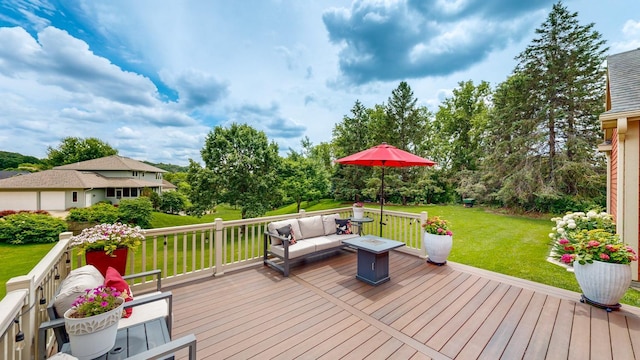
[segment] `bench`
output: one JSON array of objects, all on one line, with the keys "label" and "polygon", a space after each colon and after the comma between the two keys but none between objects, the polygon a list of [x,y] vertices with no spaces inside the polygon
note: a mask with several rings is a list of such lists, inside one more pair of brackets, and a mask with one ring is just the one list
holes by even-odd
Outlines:
[{"label": "bench", "polygon": [[[307,258],[335,252],[348,246],[341,241],[360,236],[356,234],[352,234],[349,230],[342,234],[338,234],[338,225],[342,225],[349,219],[341,219],[339,214],[331,214],[329,215],[320,215],[277,221],[269,223],[264,234],[264,264],[281,272],[285,277],[289,276],[290,268],[294,262],[301,261]],[[296,240],[295,244],[291,244],[291,239],[285,234],[288,227],[293,230],[293,235]],[[285,235],[281,234],[284,230]]]},{"label": "bench", "polygon": [[[87,265],[71,271],[66,279],[64,279],[53,298],[48,302],[47,309],[49,320],[40,324],[39,333],[38,353],[40,359],[46,359],[47,337],[47,330],[53,330],[57,344],[57,350],[60,351],[63,344],[70,341],[64,327],[64,312],[71,307],[71,303],[86,289],[93,288],[103,284],[105,280],[101,273],[94,266]],[[155,270],[123,276],[124,281],[148,277],[155,277],[155,292],[139,295],[134,293],[132,301],[125,302],[124,309],[133,308],[131,316],[127,318],[120,318],[118,325],[118,329],[124,328],[143,323],[154,319],[163,318],[170,336],[172,327],[172,292],[161,292],[161,270]]]}]

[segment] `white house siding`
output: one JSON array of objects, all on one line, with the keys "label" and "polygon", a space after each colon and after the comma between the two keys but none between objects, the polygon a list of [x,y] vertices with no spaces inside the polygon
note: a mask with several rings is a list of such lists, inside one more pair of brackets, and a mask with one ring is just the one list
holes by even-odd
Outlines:
[{"label": "white house siding", "polygon": [[40,210],[66,210],[65,201],[65,191],[42,191],[40,194]]},{"label": "white house siding", "polygon": [[24,192],[0,192],[0,210],[38,210],[38,196],[37,192],[33,191],[26,191]]}]

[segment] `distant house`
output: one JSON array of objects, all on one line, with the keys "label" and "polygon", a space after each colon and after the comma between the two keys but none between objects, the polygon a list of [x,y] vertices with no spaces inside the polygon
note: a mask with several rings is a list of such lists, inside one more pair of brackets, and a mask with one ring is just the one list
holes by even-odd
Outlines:
[{"label": "distant house", "polygon": [[[640,49],[608,56],[607,61],[607,72],[606,103],[605,112],[600,115],[601,127],[604,133],[604,143],[599,146],[599,150],[604,152],[607,156],[607,211],[614,216],[617,226],[618,233],[625,242],[637,251],[640,247],[639,241],[640,227]],[[632,262],[633,279],[637,281],[640,277],[637,262]]]},{"label": "distant house", "polygon": [[143,189],[147,188],[159,194],[167,187],[175,186],[167,182],[163,182],[163,175],[166,171],[133,159],[115,155],[56,167],[50,170],[22,175],[0,180],[0,210],[65,210],[71,208],[87,207],[100,201],[107,200],[114,204],[118,204],[123,199],[129,199],[139,197]]}]

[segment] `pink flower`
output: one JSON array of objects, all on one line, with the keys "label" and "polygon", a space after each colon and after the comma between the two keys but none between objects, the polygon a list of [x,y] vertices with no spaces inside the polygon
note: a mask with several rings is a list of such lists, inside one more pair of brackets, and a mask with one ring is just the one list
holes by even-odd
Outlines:
[{"label": "pink flower", "polygon": [[106,307],[109,306],[109,303],[106,301],[102,301],[101,304],[102,307]]},{"label": "pink flower", "polygon": [[596,247],[600,245],[600,242],[593,240],[592,240],[588,242],[588,247]]},{"label": "pink flower", "polygon": [[617,251],[616,247],[614,245],[608,244],[604,247],[609,251],[613,252]]},{"label": "pink flower", "polygon": [[449,230],[447,230],[446,233],[448,236],[452,236],[454,234]]},{"label": "pink flower", "polygon": [[560,260],[565,263],[569,263],[573,262],[574,255],[570,254],[563,254]]},{"label": "pink flower", "polygon": [[445,231],[441,228],[438,228],[437,231],[439,233],[441,233]]},{"label": "pink flower", "polygon": [[610,256],[606,254],[602,253],[601,253],[599,257],[604,260],[610,260]]},{"label": "pink flower", "polygon": [[562,245],[570,243],[569,242],[566,238],[562,238],[558,240],[558,243]]},{"label": "pink flower", "polygon": [[564,250],[569,252],[571,251],[575,251],[575,248],[572,246],[568,246],[564,247]]}]

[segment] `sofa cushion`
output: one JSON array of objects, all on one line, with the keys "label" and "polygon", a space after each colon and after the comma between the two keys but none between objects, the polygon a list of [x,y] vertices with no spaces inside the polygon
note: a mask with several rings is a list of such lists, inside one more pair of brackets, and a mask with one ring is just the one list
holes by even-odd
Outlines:
[{"label": "sofa cushion", "polygon": [[340,215],[338,213],[334,214],[324,215],[322,217],[323,221],[324,235],[328,235],[335,234],[336,232],[336,227],[335,218],[340,219]]},{"label": "sofa cushion", "polygon": [[348,235],[352,234],[351,227],[351,223],[349,219],[335,219],[336,228],[336,232],[334,232],[338,235]]},{"label": "sofa cushion", "polygon": [[[300,228],[298,224],[298,219],[288,219],[286,220],[277,221],[269,223],[267,227],[269,232],[275,234],[277,233],[277,229],[283,227],[287,225],[291,225],[297,240],[302,240]],[[281,244],[281,240],[275,237],[271,237],[271,245],[277,245]]]},{"label": "sofa cushion", "polygon": [[[133,296],[129,285],[115,268],[109,266],[106,272],[105,281],[104,285],[108,287],[112,287],[116,289],[121,293],[121,297],[124,298],[125,302],[133,301]],[[131,316],[133,308],[128,308],[124,310],[123,317],[127,318]]]},{"label": "sofa cushion", "polygon": [[[302,240],[297,242],[295,246],[289,246],[289,259],[300,257],[311,253],[315,251],[316,247],[314,242],[305,240]],[[284,257],[284,249],[282,245],[271,245],[271,252],[281,257]]]},{"label": "sofa cushion", "polygon": [[307,239],[324,235],[324,230],[322,217],[319,215],[297,219],[299,224],[301,233],[301,239]]},{"label": "sofa cushion", "polygon": [[104,284],[104,278],[100,272],[92,265],[85,265],[85,266],[72,270],[66,278],[62,282],[60,286],[60,290],[54,299],[54,308],[58,317],[61,318],[66,311],[72,307],[72,303],[77,299],[77,297],[84,294],[86,289],[93,289]]}]

